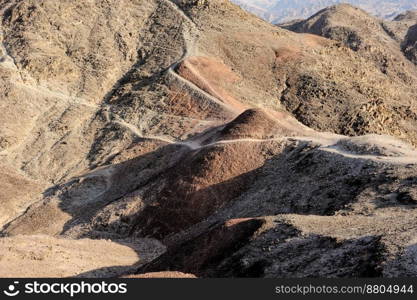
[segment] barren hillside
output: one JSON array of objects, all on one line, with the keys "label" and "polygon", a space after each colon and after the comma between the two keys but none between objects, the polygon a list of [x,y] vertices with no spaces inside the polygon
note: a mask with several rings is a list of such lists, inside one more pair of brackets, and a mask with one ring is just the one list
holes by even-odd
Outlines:
[{"label": "barren hillside", "polygon": [[[417,185],[417,69],[411,56],[413,38],[404,27],[413,28],[403,19],[400,27],[392,27],[393,34],[374,18],[349,6],[341,6],[327,16],[291,25],[298,33],[266,23],[225,0],[96,0],[92,1],[2,0],[0,4],[1,27],[0,104],[3,112],[0,116],[0,178],[0,246],[9,251],[0,262],[3,276],[119,276],[140,273],[139,277],[168,276],[235,277],[300,277],[415,276]],[[336,13],[346,9],[357,19],[348,26]],[[105,250],[105,254],[90,260],[93,249]],[[15,265],[21,262],[29,267],[20,274]],[[68,259],[61,259],[58,253],[67,253]]]}]

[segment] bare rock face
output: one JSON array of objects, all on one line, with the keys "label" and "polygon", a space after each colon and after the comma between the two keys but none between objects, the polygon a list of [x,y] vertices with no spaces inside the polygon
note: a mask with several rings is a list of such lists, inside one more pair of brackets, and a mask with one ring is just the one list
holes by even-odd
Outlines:
[{"label": "bare rock face", "polygon": [[[19,250],[20,256],[7,252],[7,260],[1,260],[14,276],[130,276],[137,277],[300,277],[415,276],[417,272],[412,262],[415,258],[417,191],[417,109],[415,104],[417,69],[407,52],[412,48],[411,13],[384,23],[351,6],[332,7],[305,21],[286,26],[297,33],[261,21],[226,0],[196,1],[145,0],[129,1],[4,1],[0,2],[1,37],[0,70],[1,125],[0,130],[0,247]],[[42,245],[34,257],[25,254],[34,251],[24,243],[25,239]],[[20,262],[33,266],[30,273],[20,273],[14,266]],[[89,247],[106,253],[90,263]],[[68,253],[69,261],[63,261],[58,258],[60,252]],[[49,265],[58,266],[36,273],[36,269]],[[72,266],[64,272],[66,262]]]},{"label": "bare rock face", "polygon": [[[266,220],[260,219],[256,220],[230,220],[225,224],[207,232],[204,236],[198,237],[189,242],[179,245],[176,253],[174,248],[151,263],[141,268],[139,272],[144,272],[149,268],[153,270],[166,267],[187,271],[191,271],[200,276],[221,277],[268,277],[272,278],[295,277],[373,277],[381,275],[381,263],[383,250],[380,243],[380,238],[372,236],[349,240],[342,240],[317,234],[304,234],[295,227],[287,223],[281,222],[264,226],[261,230],[256,231]],[[206,252],[210,253],[208,258]]]},{"label": "bare rock face", "polygon": [[[407,130],[403,130],[404,122],[415,122],[416,118],[413,92],[409,94],[405,91],[415,82],[416,74],[416,69],[412,62],[413,42],[409,32],[417,20],[413,19],[412,11],[391,22],[378,19],[369,15],[364,11],[346,4],[342,4],[322,10],[307,20],[280,25],[283,27],[301,33],[311,33],[323,36],[338,41],[343,45],[350,48],[363,59],[373,64],[377,68],[372,71],[373,75],[381,75],[380,81],[374,84],[386,91],[385,95],[375,90],[351,87],[350,92],[350,99],[345,102],[357,103],[356,109],[342,108],[347,113],[340,117],[339,126],[342,134],[365,134],[374,132],[402,137],[409,135],[408,140],[414,144],[415,133]],[[299,110],[303,110],[299,118],[302,122],[309,123],[316,119],[316,115],[323,114],[314,109],[315,105],[307,91],[314,89],[313,97],[323,97],[328,99],[332,97],[342,98],[344,92],[340,90],[341,85],[330,85],[322,86],[323,82],[309,76],[303,78],[301,83],[294,83],[299,90],[301,85],[302,90],[298,92],[304,96],[310,105],[306,108],[302,103],[300,108],[293,106],[293,101],[286,100],[288,108],[299,114]],[[364,81],[371,82],[367,74],[368,67],[363,65],[361,71],[355,75],[351,73],[353,67],[343,73],[362,77]],[[393,81],[398,85],[399,97],[396,98],[393,94],[389,96]],[[363,95],[374,98],[364,102],[360,100]],[[390,84],[384,81],[389,78]],[[329,108],[328,100],[324,100]]]},{"label": "bare rock face", "polygon": [[[403,44],[403,49],[404,53],[408,59],[417,65],[417,24],[416,24],[412,26],[411,26],[407,32]],[[417,16],[415,19],[417,20]]]}]

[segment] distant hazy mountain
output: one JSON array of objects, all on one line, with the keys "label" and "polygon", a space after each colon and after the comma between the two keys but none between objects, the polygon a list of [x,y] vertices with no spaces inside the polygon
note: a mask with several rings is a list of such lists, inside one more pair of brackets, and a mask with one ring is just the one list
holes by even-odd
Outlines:
[{"label": "distant hazy mountain", "polygon": [[271,22],[276,23],[288,21],[295,19],[306,18],[317,12],[319,10],[331,5],[341,3],[348,3],[364,9],[374,15],[385,18],[390,18],[406,10],[417,9],[417,0],[232,0],[232,1],[255,14]]}]

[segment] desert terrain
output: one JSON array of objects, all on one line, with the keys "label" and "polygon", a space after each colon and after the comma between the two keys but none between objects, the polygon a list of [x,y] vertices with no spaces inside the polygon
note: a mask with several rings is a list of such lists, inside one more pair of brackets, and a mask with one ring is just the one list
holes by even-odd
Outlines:
[{"label": "desert terrain", "polygon": [[417,275],[417,42],[416,35],[417,13],[406,11],[390,21],[378,18],[347,4],[328,7],[309,18],[275,26],[254,16],[227,0],[0,0],[0,208],[0,277],[290,277],[404,277]]}]

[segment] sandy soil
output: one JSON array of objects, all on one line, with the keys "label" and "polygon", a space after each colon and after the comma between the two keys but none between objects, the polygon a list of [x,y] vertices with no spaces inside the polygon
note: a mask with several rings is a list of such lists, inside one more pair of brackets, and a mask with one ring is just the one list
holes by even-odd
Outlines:
[{"label": "sandy soil", "polygon": [[128,244],[124,245],[109,241],[84,239],[78,240],[70,240],[39,235],[37,236],[17,236],[0,239],[0,277],[70,277],[74,276],[97,277],[108,277],[117,276],[135,268],[136,266],[149,261],[157,256],[164,248],[162,245],[154,240],[148,240],[144,239],[134,244]]}]

